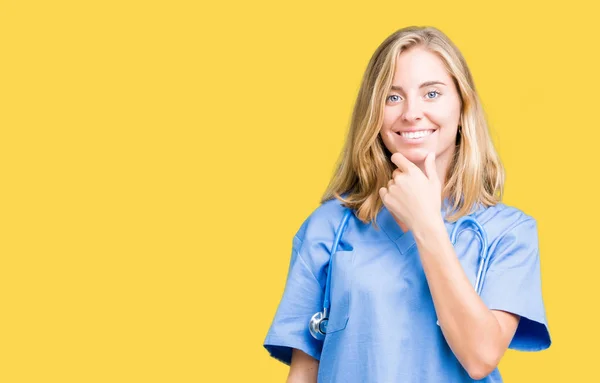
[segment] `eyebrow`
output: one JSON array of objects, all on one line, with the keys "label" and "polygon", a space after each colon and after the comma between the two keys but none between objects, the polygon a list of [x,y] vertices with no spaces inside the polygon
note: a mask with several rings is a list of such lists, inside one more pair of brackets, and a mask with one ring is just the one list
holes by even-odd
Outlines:
[{"label": "eyebrow", "polygon": [[[446,84],[440,81],[428,81],[423,83],[418,87],[421,88],[433,85],[441,85],[446,86]],[[391,90],[402,91],[403,91],[402,87],[400,86],[398,86],[392,85]]]}]

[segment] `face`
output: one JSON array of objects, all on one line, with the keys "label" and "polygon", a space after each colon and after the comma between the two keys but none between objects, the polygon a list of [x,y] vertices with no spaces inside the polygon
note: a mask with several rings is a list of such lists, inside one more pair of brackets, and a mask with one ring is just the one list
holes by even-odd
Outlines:
[{"label": "face", "polygon": [[434,151],[436,155],[436,163],[447,165],[453,154],[460,116],[461,103],[459,94],[450,75],[446,70],[442,60],[435,54],[421,47],[415,47],[400,53],[397,60],[391,89],[387,95],[384,112],[384,121],[380,131],[384,144],[391,153],[399,152],[418,166],[422,166],[428,153]]}]

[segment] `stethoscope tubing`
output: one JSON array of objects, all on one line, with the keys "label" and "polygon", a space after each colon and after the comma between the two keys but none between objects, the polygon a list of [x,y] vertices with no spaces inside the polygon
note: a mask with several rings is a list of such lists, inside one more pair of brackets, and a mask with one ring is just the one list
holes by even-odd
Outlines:
[{"label": "stethoscope tubing", "polygon": [[[468,216],[463,216],[458,220],[454,226],[450,236],[451,243],[454,247],[461,226],[466,223],[470,223],[475,226],[477,235],[481,245],[479,265],[476,278],[475,289],[478,295],[481,295],[485,273],[488,267],[489,260],[488,253],[488,242],[486,232],[479,222],[474,217]],[[352,213],[352,209],[346,209],[345,213],[337,229],[333,244],[332,245],[330,259],[328,266],[325,293],[323,303],[323,309],[321,318],[328,320],[330,305],[330,290],[333,261],[333,256],[336,252],[344,230]],[[323,337],[324,333],[319,335]],[[312,328],[311,333],[315,330]],[[318,313],[313,318],[312,322]]]},{"label": "stethoscope tubing", "polygon": [[326,286],[323,308],[324,316],[327,317],[329,311],[330,305],[330,288],[332,269],[333,259],[333,255],[337,252],[337,248],[346,225],[349,218],[352,213],[351,209],[346,209],[345,213],[336,232],[336,235],[332,247],[331,251],[330,260],[328,267]]}]

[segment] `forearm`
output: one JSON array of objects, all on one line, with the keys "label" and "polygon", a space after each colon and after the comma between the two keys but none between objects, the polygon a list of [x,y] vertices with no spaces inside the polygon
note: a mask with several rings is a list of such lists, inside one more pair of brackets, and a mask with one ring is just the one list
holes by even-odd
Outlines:
[{"label": "forearm", "polygon": [[289,374],[286,383],[316,383],[318,373],[319,361],[310,356],[302,351],[294,348],[292,352],[292,357]]},{"label": "forearm", "polygon": [[415,229],[414,234],[423,267],[433,300],[439,323],[445,338],[457,358],[472,377],[482,377],[488,374],[498,363],[505,349],[502,344],[502,329],[494,314],[489,310],[477,294],[467,277],[457,257],[443,222],[441,218]]}]

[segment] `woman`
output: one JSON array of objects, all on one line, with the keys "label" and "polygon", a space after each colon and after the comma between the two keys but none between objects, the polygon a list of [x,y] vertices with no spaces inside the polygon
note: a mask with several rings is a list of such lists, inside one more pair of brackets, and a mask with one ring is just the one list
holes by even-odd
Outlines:
[{"label": "woman", "polygon": [[[288,382],[435,382],[502,381],[497,365],[507,348],[532,351],[547,349],[551,344],[542,296],[536,220],[518,209],[501,203],[505,174],[489,135],[487,123],[469,70],[461,53],[441,31],[431,27],[409,27],[396,31],[379,46],[368,64],[355,106],[349,134],[339,165],[320,206],[304,221],[294,238],[290,267],[284,294],[263,345],[273,357],[291,366]],[[308,324],[315,313],[323,310],[330,258],[331,262],[330,307],[324,340],[311,335]],[[484,232],[488,244],[473,226],[463,226],[453,242],[451,236],[459,217],[475,218]],[[347,209],[352,211],[336,251],[330,253],[339,224]],[[482,267],[482,253],[489,255]],[[477,280],[482,268],[484,280]]]}]

